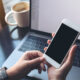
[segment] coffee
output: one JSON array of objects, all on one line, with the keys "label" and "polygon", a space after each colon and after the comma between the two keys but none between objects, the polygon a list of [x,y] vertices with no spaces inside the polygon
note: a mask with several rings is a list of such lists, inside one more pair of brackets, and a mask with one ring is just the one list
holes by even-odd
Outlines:
[{"label": "coffee", "polygon": [[16,4],[13,8],[14,11],[19,12],[25,11],[29,10],[29,4],[28,4],[24,2]]},{"label": "coffee", "polygon": [[[8,12],[5,17],[5,22],[6,20],[7,24],[14,26],[18,26],[17,25],[20,27],[29,27],[29,13],[30,5],[28,1],[22,1],[18,3],[17,3],[11,7],[11,11]],[[15,23],[11,22],[8,21],[8,19],[10,15],[13,15],[13,19],[15,20]]]}]

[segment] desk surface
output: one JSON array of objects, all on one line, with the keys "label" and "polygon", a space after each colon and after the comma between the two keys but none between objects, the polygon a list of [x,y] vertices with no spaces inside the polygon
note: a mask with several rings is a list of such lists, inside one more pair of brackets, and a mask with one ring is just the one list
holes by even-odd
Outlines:
[{"label": "desk surface", "polygon": [[0,27],[0,67],[1,67],[3,63],[11,53],[16,47],[20,42],[22,38],[23,38],[27,31],[27,29],[25,28],[21,29],[23,28],[17,29],[11,33],[11,32],[14,27],[11,27],[5,26],[3,29],[1,25]]}]

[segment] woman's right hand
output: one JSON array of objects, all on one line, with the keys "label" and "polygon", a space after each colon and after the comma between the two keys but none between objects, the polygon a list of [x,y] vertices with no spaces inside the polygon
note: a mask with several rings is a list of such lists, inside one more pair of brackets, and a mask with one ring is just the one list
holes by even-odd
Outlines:
[{"label": "woman's right hand", "polygon": [[[47,62],[48,70],[47,68],[48,76],[49,80],[65,80],[67,75],[70,70],[71,69],[74,57],[76,48],[78,46],[74,45],[73,45],[69,52],[67,59],[64,61],[63,65],[59,68],[58,69],[48,63]],[[50,44],[51,42],[51,40],[47,40],[49,41],[46,43]],[[54,34],[52,34],[52,37],[54,37]],[[48,49],[46,48],[48,47],[44,48],[44,50]]]}]

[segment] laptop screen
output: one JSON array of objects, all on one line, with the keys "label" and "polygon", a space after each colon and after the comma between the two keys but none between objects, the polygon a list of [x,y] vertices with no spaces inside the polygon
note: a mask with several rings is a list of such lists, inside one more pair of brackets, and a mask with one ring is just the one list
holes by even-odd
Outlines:
[{"label": "laptop screen", "polygon": [[80,8],[79,10],[80,4],[79,5],[80,1],[80,0],[75,1],[77,0],[65,0],[67,1],[63,0],[31,0],[31,28],[37,30],[51,33],[54,32],[56,32],[59,27],[60,27],[60,21],[61,23],[62,19],[67,18],[73,21],[74,22],[79,24],[80,22],[80,16],[79,18],[80,14],[79,15],[80,11]]}]

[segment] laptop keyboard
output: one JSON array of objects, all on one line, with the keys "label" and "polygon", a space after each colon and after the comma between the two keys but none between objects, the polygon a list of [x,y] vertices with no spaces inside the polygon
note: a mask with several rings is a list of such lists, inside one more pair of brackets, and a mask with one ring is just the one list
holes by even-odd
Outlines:
[{"label": "laptop keyboard", "polygon": [[23,52],[31,50],[38,50],[42,52],[44,52],[44,47],[47,46],[48,46],[47,41],[47,39],[35,36],[31,35],[28,36],[28,37],[19,49],[19,50]]}]

